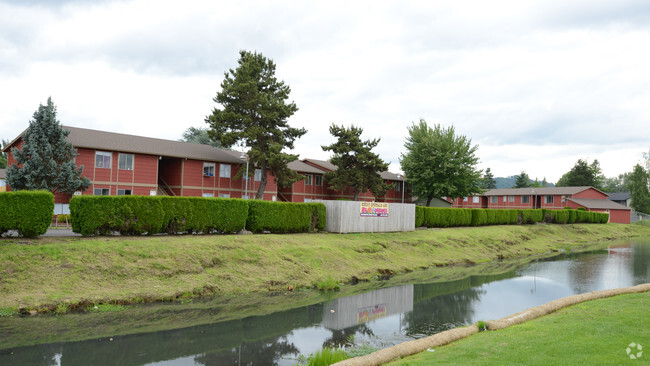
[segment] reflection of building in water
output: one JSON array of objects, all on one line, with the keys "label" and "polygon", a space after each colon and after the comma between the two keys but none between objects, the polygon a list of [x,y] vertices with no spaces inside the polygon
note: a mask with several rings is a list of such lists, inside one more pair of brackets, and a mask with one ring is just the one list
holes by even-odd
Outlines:
[{"label": "reflection of building in water", "polygon": [[382,289],[367,293],[336,299],[324,305],[322,326],[329,329],[339,330],[367,322],[376,319],[395,314],[409,312],[413,310],[413,285],[406,285],[402,286]]}]

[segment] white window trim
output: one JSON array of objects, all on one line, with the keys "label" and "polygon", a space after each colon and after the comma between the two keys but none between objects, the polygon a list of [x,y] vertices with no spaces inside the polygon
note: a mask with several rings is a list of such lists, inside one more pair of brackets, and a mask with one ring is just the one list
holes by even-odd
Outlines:
[{"label": "white window trim", "polygon": [[214,197],[214,193],[202,193],[202,197],[207,198],[212,198]]},{"label": "white window trim", "polygon": [[254,174],[254,181],[259,182],[261,181],[262,174],[261,173],[262,170],[260,168],[256,168]]},{"label": "white window trim", "polygon": [[[118,169],[123,170],[133,170],[134,162],[134,155],[132,154],[119,153],[118,156]],[[127,162],[129,162],[128,161],[127,157],[131,156],[130,167],[122,168],[122,163]],[[126,161],[122,159],[127,159]]]},{"label": "white window trim", "polygon": [[219,193],[218,197],[223,198],[230,198],[230,194],[226,193]]},{"label": "white window trim", "polygon": [[231,165],[229,164],[220,164],[220,178],[230,178],[231,176]]},{"label": "white window trim", "polygon": [[[208,177],[214,177],[216,169],[215,170],[216,165],[215,163],[205,162],[203,164],[203,176]],[[208,172],[206,174],[206,168],[208,168]],[[212,171],[210,174],[210,170]]]},{"label": "white window trim", "polygon": [[[110,169],[112,164],[112,154],[111,152],[103,151],[96,151],[95,154],[95,168],[106,169]],[[107,156],[109,158],[108,161],[108,165],[107,167],[103,166],[100,167],[97,163],[98,163],[97,158],[98,155],[105,157]],[[102,165],[103,165],[104,159],[102,159]]]},{"label": "white window trim", "polygon": [[[94,188],[93,191],[93,195],[102,196],[104,196],[104,190],[108,191],[109,192],[105,195],[110,195],[110,188]],[[97,194],[97,191],[100,190],[100,194]]]},{"label": "white window trim", "polygon": [[[521,196],[521,202],[522,204],[526,204],[530,203],[530,196]],[[525,201],[524,203],[524,199],[527,199],[526,203]]]},{"label": "white window trim", "polygon": [[[125,195],[131,195],[133,194],[133,190],[131,189],[119,189],[117,190],[117,194],[118,196]],[[126,194],[126,191],[129,191],[129,194]],[[121,195],[120,193],[121,191]]]},{"label": "white window trim", "polygon": [[479,196],[473,196],[472,199],[472,203],[480,203],[480,199]]},{"label": "white window trim", "polygon": [[318,186],[322,186],[322,180],[323,176],[321,175],[316,175],[314,176],[315,180],[315,185]]},{"label": "white window trim", "polygon": [[313,175],[311,174],[306,174],[305,177],[305,185],[312,185]]}]

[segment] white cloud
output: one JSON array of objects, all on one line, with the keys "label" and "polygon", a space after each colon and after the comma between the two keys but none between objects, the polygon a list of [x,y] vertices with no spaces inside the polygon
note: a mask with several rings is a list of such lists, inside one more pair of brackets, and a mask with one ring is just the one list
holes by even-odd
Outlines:
[{"label": "white cloud", "polygon": [[396,172],[408,124],[423,118],[432,124],[452,125],[478,145],[483,168],[490,167],[496,176],[516,175],[522,170],[553,182],[580,158],[599,159],[606,175],[612,176],[631,169],[650,141],[647,123],[650,113],[650,48],[649,5],[642,1],[547,1],[541,2],[501,1],[422,2],[413,4],[384,1],[308,3],[258,1],[244,3],[201,1],[183,2],[136,0],[132,1],[64,2],[0,2],[0,138],[12,138],[25,128],[36,107],[52,95],[63,124],[178,140],[189,126],[203,126],[203,119],[214,106],[213,100],[226,69],[235,68],[239,49],[256,50],[277,62],[277,76],[292,87],[291,97],[300,109],[291,119],[291,124],[310,130],[295,146],[302,157],[328,158],[319,147],[333,141],[327,130],[331,123],[363,126],[365,139],[382,138],[377,150]]}]

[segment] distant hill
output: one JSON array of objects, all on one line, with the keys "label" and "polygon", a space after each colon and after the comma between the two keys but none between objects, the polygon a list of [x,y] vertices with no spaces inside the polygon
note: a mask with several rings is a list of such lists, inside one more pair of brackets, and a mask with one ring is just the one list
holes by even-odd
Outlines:
[{"label": "distant hill", "polygon": [[[516,176],[510,176],[508,177],[495,177],[496,183],[496,188],[498,189],[511,188],[515,185],[516,181]],[[548,187],[554,187],[554,184],[550,183],[549,182]],[[535,181],[531,179],[530,182],[532,183]]]}]

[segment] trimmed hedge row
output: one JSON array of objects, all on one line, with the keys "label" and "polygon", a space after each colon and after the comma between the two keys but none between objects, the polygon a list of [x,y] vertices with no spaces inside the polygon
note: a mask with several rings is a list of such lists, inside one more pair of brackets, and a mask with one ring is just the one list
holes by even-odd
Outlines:
[{"label": "trimmed hedge row", "polygon": [[231,233],[239,231],[246,227],[255,232],[269,231],[274,233],[303,232],[324,229],[326,222],[325,205],[318,203],[289,203],[281,202],[249,201],[238,199],[193,197],[145,196],[74,196],[70,202],[72,230],[85,236],[92,235],[104,235],[117,232],[123,235],[134,235],[162,233],[176,234],[181,233]]},{"label": "trimmed hedge row", "polygon": [[302,203],[276,202],[253,200],[255,201],[248,201],[249,207],[249,211],[248,218],[246,222],[246,228],[251,231],[256,232],[268,231],[274,233],[289,233],[304,232],[324,229],[326,225],[326,211],[325,206],[321,203]]},{"label": "trimmed hedge row", "polygon": [[22,236],[31,238],[36,237],[46,232],[51,223],[54,206],[54,197],[52,193],[47,191],[11,191],[0,193],[0,235],[10,230],[16,230]]},{"label": "trimmed hedge row", "polygon": [[541,222],[562,224],[573,223],[607,223],[609,218],[608,213],[602,213],[567,209],[563,210],[531,209],[475,209],[423,207],[416,206],[416,227],[435,227],[468,226],[525,224],[532,224]]}]

